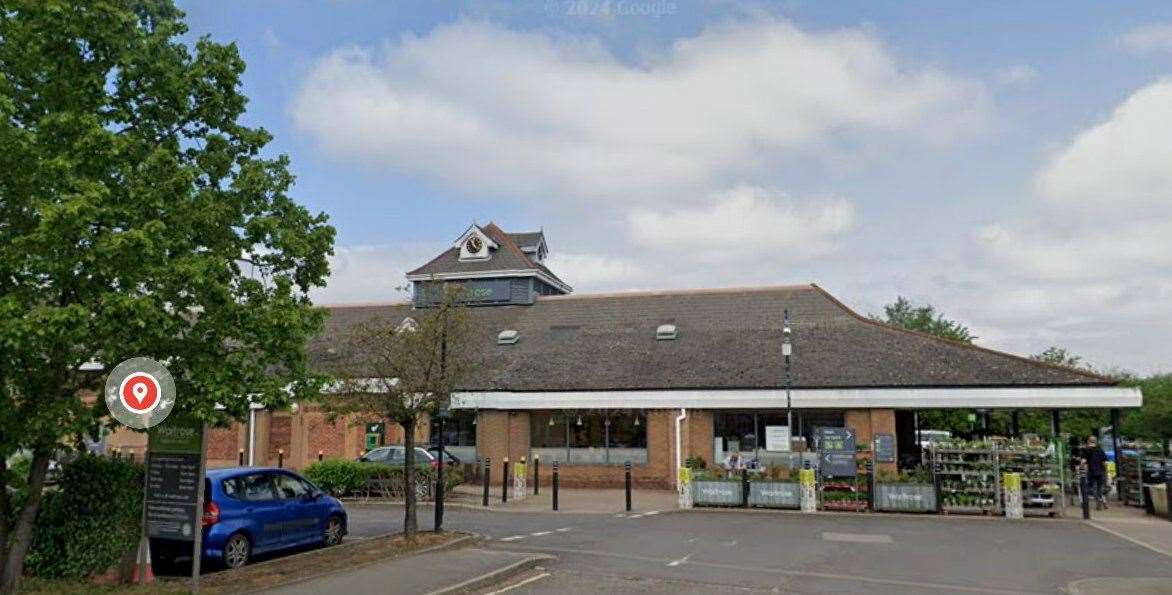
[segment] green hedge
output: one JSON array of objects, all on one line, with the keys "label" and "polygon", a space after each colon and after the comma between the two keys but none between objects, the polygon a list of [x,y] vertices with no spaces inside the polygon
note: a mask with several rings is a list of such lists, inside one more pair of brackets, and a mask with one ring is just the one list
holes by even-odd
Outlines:
[{"label": "green hedge", "polygon": [[26,568],[31,575],[47,578],[83,578],[102,572],[119,563],[124,555],[135,547],[140,535],[143,465],[124,460],[85,455],[64,466],[57,490],[45,492],[38,515],[33,544],[27,557]]},{"label": "green hedge", "polygon": [[[341,459],[333,459],[314,463],[305,468],[302,473],[308,479],[320,488],[335,496],[343,496],[361,492],[370,479],[390,480],[396,485],[402,486],[403,480],[403,467]],[[445,466],[445,485],[447,491],[463,482],[463,471],[459,467]],[[421,465],[417,467],[417,480],[435,483],[436,472],[427,465]]]}]

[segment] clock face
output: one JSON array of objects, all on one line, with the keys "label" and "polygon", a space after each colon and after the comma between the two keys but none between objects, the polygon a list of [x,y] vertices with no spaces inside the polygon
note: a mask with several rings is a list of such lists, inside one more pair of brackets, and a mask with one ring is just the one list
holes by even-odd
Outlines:
[{"label": "clock face", "polygon": [[483,241],[477,236],[473,235],[466,241],[465,248],[468,253],[472,254],[476,254],[480,253],[483,247]]}]

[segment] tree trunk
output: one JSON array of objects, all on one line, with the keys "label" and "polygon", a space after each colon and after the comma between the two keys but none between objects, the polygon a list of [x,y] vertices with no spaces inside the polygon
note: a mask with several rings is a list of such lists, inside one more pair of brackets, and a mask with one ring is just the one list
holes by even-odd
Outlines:
[{"label": "tree trunk", "polygon": [[0,453],[0,577],[3,576],[2,568],[3,560],[7,560],[7,555],[9,539],[9,524],[10,504],[8,495],[7,472],[7,457],[4,453]]},{"label": "tree trunk", "polygon": [[31,545],[37,512],[41,501],[44,483],[51,456],[51,450],[39,450],[34,452],[28,479],[28,499],[17,520],[12,532],[12,543],[4,559],[3,571],[0,575],[0,593],[7,594],[14,593],[19,589],[24,568],[25,557]]},{"label": "tree trunk", "polygon": [[415,460],[415,438],[414,434],[415,424],[415,417],[402,419],[401,423],[404,430],[404,446],[405,450],[404,477],[405,515],[403,528],[404,536],[409,539],[413,539],[417,530],[415,479],[416,475]]}]

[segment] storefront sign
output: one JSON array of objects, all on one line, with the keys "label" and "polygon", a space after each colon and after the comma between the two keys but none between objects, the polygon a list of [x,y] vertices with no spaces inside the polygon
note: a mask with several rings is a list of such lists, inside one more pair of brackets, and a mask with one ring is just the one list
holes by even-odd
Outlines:
[{"label": "storefront sign", "polygon": [[472,280],[445,282],[447,283],[435,282],[420,283],[416,285],[422,290],[425,303],[433,304],[441,301],[443,295],[442,291],[446,287],[459,289],[457,300],[466,303],[499,303],[508,302],[511,298],[511,291],[512,279],[498,279]]},{"label": "storefront sign", "polygon": [[172,417],[149,432],[145,495],[145,516],[148,535],[152,537],[189,541],[193,541],[200,529],[200,502],[203,468],[203,425],[197,419]]},{"label": "storefront sign", "polygon": [[789,426],[765,426],[766,433],[765,438],[767,451],[776,452],[787,452],[791,450],[791,435]]},{"label": "storefront sign", "polygon": [[894,435],[883,433],[875,435],[875,458],[878,463],[892,463],[896,462],[896,440]]},{"label": "storefront sign", "polygon": [[738,481],[717,480],[713,481],[700,480],[692,483],[694,491],[693,499],[695,504],[720,505],[736,506],[742,504],[742,483]]}]

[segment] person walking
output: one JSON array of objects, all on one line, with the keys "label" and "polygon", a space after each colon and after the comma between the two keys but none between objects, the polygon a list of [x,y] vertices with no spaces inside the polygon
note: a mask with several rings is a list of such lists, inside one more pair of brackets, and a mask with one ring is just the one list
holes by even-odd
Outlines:
[{"label": "person walking", "polygon": [[1095,436],[1089,436],[1081,458],[1087,463],[1087,473],[1090,496],[1095,498],[1097,510],[1101,510],[1108,507],[1103,492],[1106,482],[1106,466],[1107,456],[1098,444]]}]

